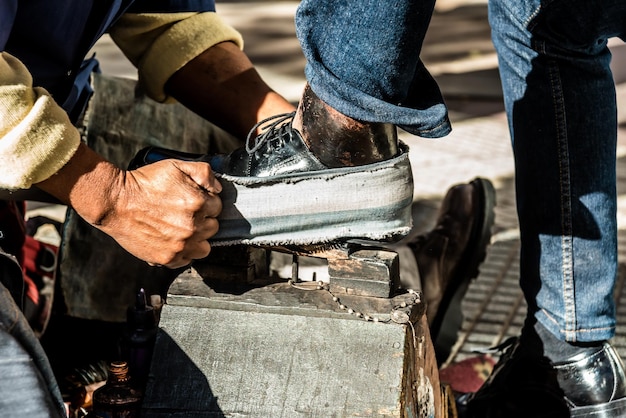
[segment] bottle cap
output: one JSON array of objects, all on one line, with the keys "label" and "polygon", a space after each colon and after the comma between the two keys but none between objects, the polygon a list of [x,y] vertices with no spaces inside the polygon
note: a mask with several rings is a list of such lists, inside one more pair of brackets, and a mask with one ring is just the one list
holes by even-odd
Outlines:
[{"label": "bottle cap", "polygon": [[130,327],[136,329],[151,329],[156,327],[156,319],[153,307],[147,304],[145,291],[142,287],[136,295],[135,305],[128,308],[127,313],[127,322]]}]

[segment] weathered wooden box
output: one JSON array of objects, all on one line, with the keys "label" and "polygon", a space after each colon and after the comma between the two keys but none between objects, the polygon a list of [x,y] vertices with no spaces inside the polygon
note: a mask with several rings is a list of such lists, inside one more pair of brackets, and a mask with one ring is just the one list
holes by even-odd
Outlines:
[{"label": "weathered wooden box", "polygon": [[424,304],[418,303],[404,310],[410,317],[411,324],[385,323],[393,309],[401,305],[408,295],[384,298],[335,293],[340,303],[366,315],[379,318],[381,322],[367,321],[341,309],[327,290],[303,290],[292,287],[284,281],[249,289],[238,294],[215,292],[203,277],[203,272],[192,269],[179,276],[172,285],[162,313],[159,332],[143,406],[143,416],[150,418],[165,417],[289,417],[447,417],[442,403],[437,367],[424,315]]}]

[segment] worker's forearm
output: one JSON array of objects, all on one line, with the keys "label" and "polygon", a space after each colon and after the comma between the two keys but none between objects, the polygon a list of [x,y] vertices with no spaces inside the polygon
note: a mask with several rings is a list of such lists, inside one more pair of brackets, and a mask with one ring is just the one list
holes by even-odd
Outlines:
[{"label": "worker's forearm", "polygon": [[113,208],[114,199],[123,176],[122,171],[89,148],[84,144],[80,144],[75,154],[64,167],[48,179],[36,184],[37,187],[57,198],[62,202],[72,207],[86,220],[97,226]]},{"label": "worker's forearm", "polygon": [[293,106],[273,90],[263,81],[246,55],[234,43],[224,42],[216,45],[191,61],[172,76],[166,85],[166,92],[190,109],[234,135],[243,139],[257,122],[267,117],[280,113],[294,111]]}]

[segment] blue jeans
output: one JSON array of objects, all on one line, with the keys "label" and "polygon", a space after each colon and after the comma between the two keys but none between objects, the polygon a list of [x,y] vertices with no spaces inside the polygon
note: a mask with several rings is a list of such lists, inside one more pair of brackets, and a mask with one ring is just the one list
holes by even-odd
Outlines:
[{"label": "blue jeans", "polygon": [[62,397],[47,358],[36,336],[15,301],[14,296],[19,297],[23,283],[21,268],[15,259],[0,250],[0,417],[30,417],[45,418],[66,416]]},{"label": "blue jeans", "polygon": [[434,0],[302,0],[296,13],[296,32],[307,61],[305,69],[306,78],[313,91],[326,103],[343,114],[362,121],[392,123],[414,134],[429,138],[445,136],[450,130],[446,108],[437,84],[425,68],[419,57],[423,41],[434,8]]},{"label": "blue jeans", "polygon": [[489,0],[489,18],[498,58],[515,159],[517,207],[521,234],[520,284],[529,306],[529,313],[561,339],[571,342],[599,341],[611,338],[615,333],[616,318],[613,294],[617,271],[616,163],[617,113],[614,81],[609,67],[611,56],[606,40],[611,37],[623,37],[626,26],[626,2],[620,0]]}]

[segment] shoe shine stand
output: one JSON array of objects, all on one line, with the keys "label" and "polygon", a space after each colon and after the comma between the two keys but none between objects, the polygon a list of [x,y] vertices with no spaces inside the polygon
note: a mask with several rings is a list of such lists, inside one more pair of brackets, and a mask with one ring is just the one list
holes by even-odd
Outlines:
[{"label": "shoe shine stand", "polygon": [[[63,300],[68,316],[101,321],[124,322],[127,308],[135,302],[136,291],[141,287],[149,294],[167,294],[144,399],[142,417],[251,417],[255,418],[342,417],[446,417],[449,399],[441,393],[435,356],[419,293],[409,293],[400,286],[398,253],[369,247],[345,247],[303,254],[327,260],[330,283],[299,282],[298,255],[294,255],[291,279],[269,275],[270,250],[252,247],[215,247],[209,257],[183,272],[153,267],[129,255],[107,236],[69,212],[60,253],[58,298]],[[93,74],[94,93],[85,122],[86,139],[90,147],[123,168],[139,150],[145,146],[178,147],[181,151],[203,153],[209,141],[211,152],[226,152],[234,147],[220,131],[180,105],[160,106],[139,94],[133,81]]]},{"label": "shoe shine stand", "polygon": [[268,277],[270,249],[242,247],[215,247],[210,255],[178,276],[169,288],[167,303],[163,308],[149,379],[143,404],[143,417],[255,417],[266,418],[321,417],[445,417],[448,401],[440,389],[437,366],[419,293],[400,290],[398,254],[388,250],[365,247],[345,247],[302,254],[327,259],[330,283],[298,280],[298,255],[293,255],[292,280]]}]

